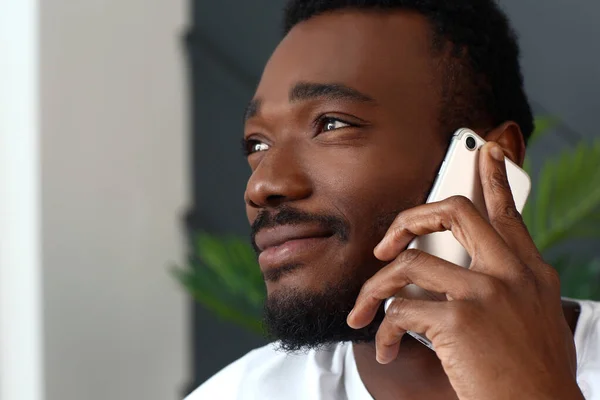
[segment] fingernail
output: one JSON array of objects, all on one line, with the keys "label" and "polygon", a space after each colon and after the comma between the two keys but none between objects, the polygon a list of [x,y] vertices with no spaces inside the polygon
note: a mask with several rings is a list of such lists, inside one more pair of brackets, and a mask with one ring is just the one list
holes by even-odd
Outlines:
[{"label": "fingernail", "polygon": [[504,161],[505,157],[503,150],[497,145],[493,145],[491,149],[490,150],[492,157],[498,161]]},{"label": "fingernail", "polygon": [[388,364],[389,362],[385,357],[378,353],[376,355],[376,359],[379,364],[384,365]]}]

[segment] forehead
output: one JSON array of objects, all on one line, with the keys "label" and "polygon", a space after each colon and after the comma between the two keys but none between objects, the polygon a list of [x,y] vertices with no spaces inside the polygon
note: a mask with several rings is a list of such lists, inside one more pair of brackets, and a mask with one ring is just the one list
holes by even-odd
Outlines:
[{"label": "forehead", "polygon": [[299,82],[340,83],[357,89],[380,101],[400,95],[421,97],[432,88],[434,78],[434,62],[431,51],[430,27],[426,19],[417,13],[402,11],[373,11],[351,10],[333,12],[314,17],[295,26],[278,46],[266,66],[256,94],[257,98],[278,101],[287,101],[289,89]]}]

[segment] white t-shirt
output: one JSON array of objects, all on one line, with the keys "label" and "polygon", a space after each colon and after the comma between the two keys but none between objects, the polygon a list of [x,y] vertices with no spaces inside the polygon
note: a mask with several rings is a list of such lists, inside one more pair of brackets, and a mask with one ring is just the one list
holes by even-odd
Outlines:
[{"label": "white t-shirt", "polygon": [[[341,343],[322,350],[295,355],[290,355],[276,350],[273,344],[254,350],[222,370],[193,392],[186,400],[306,400],[373,400],[360,378],[350,343]],[[600,303],[588,301],[578,301],[582,307],[575,333],[578,369],[577,380],[586,400],[600,400]]]}]

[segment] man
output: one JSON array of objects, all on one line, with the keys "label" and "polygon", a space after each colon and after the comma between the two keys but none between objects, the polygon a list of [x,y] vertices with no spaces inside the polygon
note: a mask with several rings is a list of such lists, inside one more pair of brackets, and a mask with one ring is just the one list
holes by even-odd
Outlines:
[{"label": "man", "polygon": [[[522,165],[526,142],[533,129],[531,112],[523,88],[516,41],[505,17],[492,0],[312,0],[292,0],[286,9],[286,34],[269,61],[246,113],[244,141],[251,173],[244,199],[268,293],[265,315],[267,328],[279,342],[249,353],[201,386],[189,399],[464,399],[584,399],[600,399],[600,308],[597,303],[561,301],[557,272],[543,261],[515,209],[507,182],[504,156]],[[453,131],[468,126],[489,142],[481,151],[479,167],[489,219],[485,219],[466,198],[452,198],[437,204],[423,205],[444,156]],[[405,247],[414,236],[450,229],[474,259],[468,270]],[[433,302],[397,298],[385,315],[381,304],[409,283],[446,294],[451,301]],[[406,335],[406,331],[424,332],[433,343],[435,353]]]}]

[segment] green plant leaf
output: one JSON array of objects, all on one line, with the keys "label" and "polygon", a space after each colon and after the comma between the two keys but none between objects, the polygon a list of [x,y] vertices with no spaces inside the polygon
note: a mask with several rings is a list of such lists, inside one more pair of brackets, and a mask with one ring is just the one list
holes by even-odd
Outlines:
[{"label": "green plant leaf", "polygon": [[600,237],[600,229],[597,222],[600,217],[600,138],[591,145],[582,143],[574,149],[565,150],[558,156],[547,161],[541,171],[536,195],[527,211],[531,215],[524,216],[538,249],[543,252],[571,237],[584,234],[593,237]]},{"label": "green plant leaf", "polygon": [[560,122],[559,119],[553,116],[537,116],[534,121],[534,130],[528,141],[528,146],[531,147],[538,141],[548,133]]},{"label": "green plant leaf", "polygon": [[256,333],[263,333],[262,323],[260,317],[239,307],[231,304],[232,302],[215,293],[216,286],[209,290],[208,285],[209,281],[205,278],[198,280],[199,276],[187,270],[177,267],[173,267],[170,272],[194,298],[206,308],[223,319],[237,324],[247,329]]},{"label": "green plant leaf", "polygon": [[552,264],[557,268],[561,278],[561,294],[566,297],[582,299],[600,300],[600,258],[594,258],[590,260],[584,260],[570,255],[557,258]]},{"label": "green plant leaf", "polygon": [[[196,256],[200,260],[201,264],[214,271],[220,279],[222,284],[226,287],[227,291],[233,294],[247,294],[249,289],[254,293],[258,293],[264,285],[262,281],[255,257],[251,248],[248,244],[242,244],[239,239],[224,237],[214,237],[205,233],[200,233],[197,238],[196,245]],[[239,251],[242,246],[247,247],[251,251]]]},{"label": "green plant leaf", "polygon": [[172,267],[171,273],[187,291],[203,306],[223,319],[240,325],[254,332],[262,333],[262,309],[265,297],[265,286],[256,260],[256,256],[251,246],[245,241],[239,238],[230,236],[216,236],[201,232],[195,236],[193,252],[188,267]]}]

